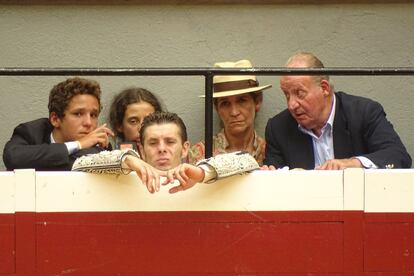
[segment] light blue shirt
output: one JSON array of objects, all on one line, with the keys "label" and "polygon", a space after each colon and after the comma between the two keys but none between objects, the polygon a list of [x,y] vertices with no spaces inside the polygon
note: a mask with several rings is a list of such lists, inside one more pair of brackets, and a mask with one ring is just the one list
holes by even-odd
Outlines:
[{"label": "light blue shirt", "polygon": [[[334,154],[333,135],[333,126],[336,109],[336,98],[334,95],[332,102],[331,111],[328,119],[326,123],[321,130],[321,134],[318,138],[312,131],[305,128],[298,124],[298,129],[302,132],[312,137],[312,142],[314,151],[314,155],[315,167],[323,164],[327,161],[335,158]],[[370,159],[362,156],[358,156],[354,158],[357,158],[361,162],[364,168],[378,168]]]}]

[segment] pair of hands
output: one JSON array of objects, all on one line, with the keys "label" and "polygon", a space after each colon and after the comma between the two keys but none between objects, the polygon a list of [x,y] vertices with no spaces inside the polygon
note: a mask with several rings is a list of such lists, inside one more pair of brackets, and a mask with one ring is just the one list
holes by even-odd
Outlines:
[{"label": "pair of hands", "polygon": [[[315,170],[342,170],[348,168],[361,168],[363,167],[359,159],[355,158],[349,158],[345,159],[332,159],[327,161],[323,164],[315,167]],[[277,170],[275,169],[277,168],[272,165],[266,166],[268,165],[261,166],[261,170]]]},{"label": "pair of hands", "polygon": [[114,136],[114,132],[110,129],[108,128],[106,123],[105,123],[86,135],[77,141],[79,142],[82,149],[86,148],[90,148],[96,145],[98,145],[103,148],[108,148],[109,142],[109,136]]},{"label": "pair of hands", "polygon": [[[124,158],[123,162],[126,166],[137,173],[140,178],[142,182],[147,188],[150,193],[158,192],[161,185],[165,185],[178,181],[178,185],[170,188],[169,192],[174,193],[186,190],[192,187],[197,183],[202,181],[204,178],[204,173],[203,169],[186,163],[181,164],[175,168],[171,169],[167,171],[162,171],[155,168],[150,165],[144,161],[132,155],[128,155]],[[165,177],[165,179],[162,183],[160,177]]]}]

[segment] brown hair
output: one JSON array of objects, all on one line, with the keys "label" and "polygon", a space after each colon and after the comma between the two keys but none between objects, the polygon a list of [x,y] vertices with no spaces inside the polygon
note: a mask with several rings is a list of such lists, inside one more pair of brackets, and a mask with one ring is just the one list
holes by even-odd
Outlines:
[{"label": "brown hair", "polygon": [[151,92],[143,88],[129,88],[122,91],[118,94],[114,96],[110,109],[109,118],[111,126],[115,132],[116,135],[121,138],[124,139],[123,133],[118,132],[118,129],[122,124],[125,114],[128,105],[136,103],[145,102],[149,103],[154,108],[155,112],[159,112],[163,110],[160,103],[156,96]]},{"label": "brown hair", "polygon": [[145,131],[149,126],[163,124],[172,123],[177,125],[180,131],[180,136],[182,140],[182,144],[188,140],[187,135],[186,127],[183,121],[176,113],[166,112],[155,112],[151,114],[150,114],[144,118],[140,131],[140,137],[142,146],[144,146],[145,136]]},{"label": "brown hair", "polygon": [[75,78],[70,78],[54,86],[50,92],[48,105],[49,113],[55,112],[59,118],[63,118],[65,114],[64,113],[67,107],[74,96],[79,95],[90,95],[94,96],[97,100],[99,105],[99,112],[101,109],[101,101],[100,103],[101,90],[99,85],[97,81],[87,79],[83,79],[78,77],[73,77]]}]

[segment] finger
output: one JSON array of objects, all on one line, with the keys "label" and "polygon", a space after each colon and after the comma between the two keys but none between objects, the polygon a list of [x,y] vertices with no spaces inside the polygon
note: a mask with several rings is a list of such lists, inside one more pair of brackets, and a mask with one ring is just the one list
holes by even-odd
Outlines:
[{"label": "finger", "polygon": [[184,189],[180,186],[175,186],[176,187],[172,187],[170,190],[169,188],[169,193],[174,194],[172,193],[176,193],[183,190]]},{"label": "finger", "polygon": [[146,185],[149,191],[152,192],[152,193],[156,191],[156,187],[154,182],[155,180],[151,170],[146,167],[145,167],[147,175],[147,181]]},{"label": "finger", "polygon": [[98,144],[102,147],[105,148],[108,146],[109,142],[108,136],[105,134],[101,135],[100,136]]},{"label": "finger", "polygon": [[332,170],[338,170],[339,168],[339,164],[336,162],[331,162],[330,165],[329,169]]},{"label": "finger", "polygon": [[186,182],[189,180],[189,176],[188,176],[185,168],[184,167],[183,165],[179,170],[178,173],[181,178]]},{"label": "finger", "polygon": [[333,165],[332,162],[327,162],[324,168],[326,170],[332,170],[333,169]]},{"label": "finger", "polygon": [[158,174],[156,173],[152,173],[153,177],[153,181],[155,186],[155,190],[157,193],[160,189],[160,178]]},{"label": "finger", "polygon": [[172,182],[171,180],[166,177],[165,177],[163,182],[160,184],[165,185],[166,185]]},{"label": "finger", "polygon": [[174,181],[175,177],[174,179],[174,170],[168,170],[167,173],[167,177],[170,181],[170,182]]},{"label": "finger", "polygon": [[324,163],[320,165],[315,167],[315,170],[325,170],[327,165],[327,162]]},{"label": "finger", "polygon": [[146,185],[147,183],[147,177],[148,179],[147,174],[145,168],[144,168],[140,166],[139,170],[136,172],[139,173],[141,180],[143,184],[147,186],[147,188],[151,193],[152,191],[150,189],[149,190],[147,185]]},{"label": "finger", "polygon": [[110,129],[106,127],[104,128],[106,135],[111,136],[115,136],[114,132]]},{"label": "finger", "polygon": [[162,172],[166,175],[164,175],[166,178],[162,184],[162,185],[166,185],[173,182],[174,180],[174,178],[172,174],[171,170],[166,171]]},{"label": "finger", "polygon": [[187,184],[187,180],[183,178],[183,177],[179,171],[174,174],[175,179],[177,179],[183,187],[184,189],[186,184]]},{"label": "finger", "polygon": [[272,165],[270,165],[269,168],[269,170],[276,170],[276,167]]}]

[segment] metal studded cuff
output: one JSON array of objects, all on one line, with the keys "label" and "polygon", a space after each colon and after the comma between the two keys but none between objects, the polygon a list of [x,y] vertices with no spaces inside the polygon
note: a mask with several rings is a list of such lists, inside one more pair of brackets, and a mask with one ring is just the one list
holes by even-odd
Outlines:
[{"label": "metal studded cuff", "polygon": [[131,170],[122,166],[122,161],[125,156],[130,155],[140,158],[139,154],[135,151],[131,149],[125,150],[102,151],[101,153],[86,155],[79,158],[73,163],[72,171],[78,171],[94,173],[101,174],[127,174],[131,172]]},{"label": "metal studded cuff", "polygon": [[252,171],[260,168],[257,162],[250,154],[246,152],[239,151],[230,153],[220,154],[210,158],[202,160],[197,163],[197,167],[201,165],[206,164],[212,167],[216,172],[217,178],[212,179],[205,182],[205,183],[209,183],[221,178]]}]

